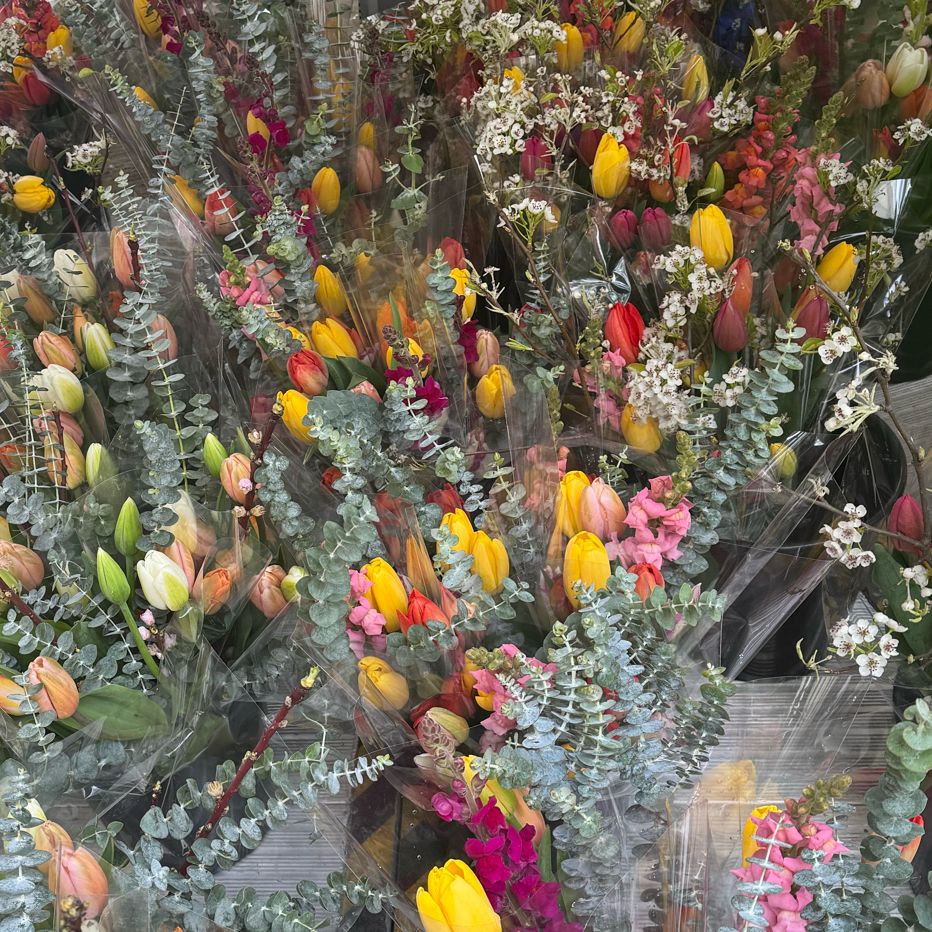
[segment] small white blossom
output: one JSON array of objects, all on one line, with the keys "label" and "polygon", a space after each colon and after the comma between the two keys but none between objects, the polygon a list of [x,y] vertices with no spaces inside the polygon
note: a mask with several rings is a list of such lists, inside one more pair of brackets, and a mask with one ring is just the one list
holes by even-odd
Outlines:
[{"label": "small white blossom", "polygon": [[878,654],[872,652],[867,654],[863,654],[857,657],[858,670],[861,676],[867,676],[878,677],[882,675],[887,663],[887,659]]}]

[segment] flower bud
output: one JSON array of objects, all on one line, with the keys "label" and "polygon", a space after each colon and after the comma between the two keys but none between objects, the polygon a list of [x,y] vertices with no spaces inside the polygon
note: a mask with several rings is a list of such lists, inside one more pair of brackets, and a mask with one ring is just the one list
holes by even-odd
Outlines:
[{"label": "flower bud", "polygon": [[337,317],[343,314],[347,308],[347,298],[339,278],[328,268],[320,263],[315,271],[314,280],[317,285],[315,299],[321,308],[332,317]]},{"label": "flower bud", "polygon": [[213,236],[224,238],[230,235],[236,228],[235,219],[237,215],[236,202],[231,193],[225,188],[220,188],[209,193],[205,199],[204,210],[204,224],[207,231]]},{"label": "flower bud", "polygon": [[672,223],[667,212],[660,208],[647,208],[642,213],[638,227],[638,231],[642,244],[646,250],[653,252],[660,252],[672,241]]},{"label": "flower bud", "polygon": [[855,276],[857,269],[858,257],[857,248],[853,245],[846,242],[839,242],[823,256],[816,269],[818,275],[832,291],[840,294],[845,292],[850,286]]},{"label": "flower bud", "polygon": [[[432,868],[428,876],[427,888],[419,887],[416,894],[416,903],[422,927],[431,932],[498,932],[501,928],[501,919],[492,906],[487,893],[469,865],[458,859],[449,859],[443,865]],[[488,0],[490,7],[500,0]]]},{"label": "flower bud", "polygon": [[149,0],[133,0],[133,9],[135,18],[139,27],[148,38],[158,38],[161,34],[161,17],[157,9],[150,4]]},{"label": "flower bud", "polygon": [[356,150],[355,173],[356,189],[362,194],[369,194],[378,191],[382,184],[382,171],[375,153],[369,148],[359,145]]},{"label": "flower bud", "polygon": [[316,321],[312,324],[310,338],[314,348],[322,357],[347,357],[358,358],[358,351],[348,328],[335,319],[330,318]]},{"label": "flower bud", "polygon": [[37,174],[40,175],[46,172],[50,164],[46,149],[46,138],[44,133],[40,132],[33,139],[28,149],[26,159],[28,167]]},{"label": "flower bud", "polygon": [[695,211],[690,224],[690,242],[693,247],[701,250],[707,263],[716,270],[721,270],[731,262],[734,249],[732,233],[729,223],[723,212],[713,204]]},{"label": "flower bud", "polygon": [[311,398],[326,392],[329,376],[326,364],[320,355],[312,350],[303,349],[289,356],[287,364],[288,375],[293,385],[300,391]]},{"label": "flower bud", "polygon": [[729,271],[732,287],[730,298],[734,305],[742,314],[747,315],[750,310],[753,294],[753,273],[750,261],[744,257],[739,257],[732,265]]},{"label": "flower bud", "polygon": [[53,322],[58,317],[54,306],[43,291],[37,279],[32,276],[20,275],[16,280],[16,289],[18,293],[24,300],[24,308],[31,321],[39,326]]},{"label": "flower bud", "polygon": [[805,339],[823,339],[827,336],[829,321],[829,309],[827,300],[817,289],[810,287],[803,291],[798,300],[792,313],[791,318],[795,326],[805,330]]},{"label": "flower bud", "polygon": [[584,49],[582,36],[579,29],[575,25],[568,23],[563,23],[561,27],[563,34],[563,39],[555,43],[558,68],[562,72],[567,73],[575,71],[582,62]]},{"label": "flower bud", "polygon": [[548,144],[538,136],[531,136],[525,142],[525,146],[520,159],[520,174],[526,181],[535,181],[539,173],[546,174],[553,169],[553,157]]},{"label": "flower bud", "polygon": [[364,657],[358,661],[359,674],[357,680],[358,688],[362,697],[373,705],[382,710],[401,709],[407,704],[409,697],[409,689],[405,678],[396,672],[387,662],[376,657]]},{"label": "flower bud", "polygon": [[249,594],[250,602],[268,619],[274,618],[287,607],[288,603],[282,591],[281,585],[286,575],[284,569],[277,565],[268,565],[256,578]]},{"label": "flower bud", "polygon": [[408,610],[408,599],[404,586],[395,570],[383,558],[375,558],[363,567],[363,571],[372,584],[366,595],[370,603],[386,620],[386,631],[391,632],[400,630],[399,613]]},{"label": "flower bud", "polygon": [[771,443],[769,448],[773,463],[776,468],[777,474],[782,480],[789,480],[796,474],[798,462],[797,456],[793,448],[787,445],[779,443]]},{"label": "flower bud", "polygon": [[305,578],[309,574],[304,569],[298,566],[292,566],[282,581],[280,586],[282,593],[288,602],[292,602],[300,596],[297,587],[301,579]]},{"label": "flower bud", "polygon": [[515,395],[516,390],[509,371],[504,365],[494,364],[480,379],[475,390],[476,403],[481,413],[486,417],[492,419],[500,419],[505,416],[506,404]]},{"label": "flower bud", "polygon": [[635,363],[639,354],[641,341],[645,327],[643,319],[633,304],[615,303],[610,309],[606,319],[604,330],[606,338],[612,349],[620,353],[626,364]]},{"label": "flower bud", "polygon": [[418,721],[416,729],[419,735],[423,723],[427,720],[432,725],[441,728],[451,736],[455,745],[459,745],[466,741],[469,735],[469,724],[462,716],[439,706],[434,706],[426,711]]},{"label": "flower bud", "polygon": [[614,30],[613,41],[613,47],[616,51],[627,54],[631,54],[639,50],[645,36],[646,26],[642,17],[633,11],[627,11],[619,18]]},{"label": "flower bud", "polygon": [[884,71],[882,63],[875,59],[870,59],[860,64],[854,74],[854,99],[858,106],[865,110],[878,109],[886,104],[890,95],[890,84]]},{"label": "flower bud", "polygon": [[55,203],[56,197],[54,191],[46,185],[44,179],[38,176],[30,175],[23,175],[13,183],[13,205],[23,213],[34,214],[40,213],[50,208]]},{"label": "flower bud", "polygon": [[590,532],[603,541],[607,541],[624,533],[626,509],[616,491],[599,477],[582,489],[578,505],[579,528]]},{"label": "flower bud", "polygon": [[73,492],[85,481],[85,458],[80,446],[70,432],[53,429],[44,433],[43,446],[47,472],[52,483],[59,488],[67,488]]},{"label": "flower bud", "polygon": [[707,201],[715,203],[721,198],[724,192],[725,182],[724,172],[719,162],[715,161],[711,165],[706,175],[703,187],[704,192],[702,197]]},{"label": "flower bud", "polygon": [[578,470],[567,471],[561,478],[557,492],[555,512],[555,521],[564,535],[570,537],[579,532],[581,528],[579,509],[582,496],[584,491],[590,484],[590,480],[586,474]]},{"label": "flower bud", "polygon": [[139,290],[133,253],[128,235],[117,227],[113,227],[110,232],[110,256],[116,278],[125,290]]},{"label": "flower bud", "polygon": [[219,478],[221,465],[228,455],[228,452],[216,435],[211,432],[206,435],[203,444],[203,457],[205,466],[210,474],[215,478]]},{"label": "flower bud", "polygon": [[571,538],[566,545],[563,568],[563,586],[567,597],[575,609],[581,604],[575,588],[577,583],[597,589],[604,588],[611,574],[610,561],[605,547],[598,537],[588,531],[582,531]]},{"label": "flower bud", "polygon": [[449,625],[449,619],[443,609],[432,600],[415,588],[409,597],[407,607],[404,611],[398,611],[399,629],[405,634],[414,625],[426,625],[428,621],[436,621]]},{"label": "flower bud", "polygon": [[101,484],[115,477],[117,473],[116,466],[108,450],[98,442],[89,445],[85,457],[85,474],[87,483],[92,489]]},{"label": "flower bud", "polygon": [[89,303],[97,297],[98,291],[98,286],[93,273],[87,263],[74,249],[57,249],[53,255],[53,266],[64,288],[69,299],[82,304]]},{"label": "flower bud", "polygon": [[98,584],[104,597],[114,604],[121,605],[127,602],[132,594],[130,585],[123,570],[110,554],[101,548],[97,548],[96,565]]},{"label": "flower bud", "polygon": [[932,111],[932,88],[928,85],[922,85],[902,100],[900,109],[901,117],[905,120],[918,119],[926,123]]},{"label": "flower bud", "polygon": [[33,340],[33,349],[40,361],[45,366],[55,364],[63,367],[79,375],[83,372],[80,356],[68,336],[43,329]]},{"label": "flower bud", "polygon": [[685,100],[694,104],[698,104],[709,96],[710,86],[708,71],[704,58],[698,52],[690,57],[683,79],[683,95]]},{"label": "flower bud", "polygon": [[135,554],[137,543],[142,534],[142,527],[138,508],[132,498],[127,498],[122,505],[116,522],[114,534],[114,543],[118,552],[125,557],[131,557]]},{"label": "flower bud", "polygon": [[104,324],[96,322],[87,324],[81,329],[81,334],[84,345],[84,350],[88,363],[93,370],[100,371],[109,367],[110,363],[108,353],[115,348],[115,344],[109,332]]},{"label": "flower bud", "polygon": [[[48,877],[49,889],[56,894],[60,902],[69,896],[75,897],[83,903],[86,909],[86,919],[95,919],[101,915],[107,903],[109,889],[107,877],[95,858],[87,849],[80,847],[76,849],[64,847],[58,849],[53,857]],[[138,4],[147,0],[136,0]]]},{"label": "flower bud", "polygon": [[165,554],[155,550],[149,550],[145,555],[143,560],[137,562],[136,567],[137,576],[144,596],[149,605],[156,609],[176,612],[187,603],[189,596],[188,582],[184,570]]},{"label": "flower bud", "polygon": [[909,818],[908,821],[916,825],[923,830],[919,832],[915,838],[903,845],[897,846],[900,858],[908,864],[912,863],[918,851],[921,842],[924,836],[924,819],[922,815],[917,815]]},{"label": "flower bud", "polygon": [[80,381],[72,372],[57,363],[48,366],[34,377],[34,383],[42,404],[54,410],[74,414],[82,409],[84,402],[84,392]]},{"label": "flower bud", "polygon": [[324,165],[316,174],[311,185],[318,209],[326,215],[332,215],[339,207],[341,192],[339,177],[333,168]]},{"label": "flower bud", "polygon": [[470,552],[475,532],[468,516],[462,508],[457,508],[452,511],[445,513],[441,521],[441,527],[450,531],[458,540],[453,545],[453,550],[466,553]]},{"label": "flower bud", "polygon": [[659,569],[650,563],[638,563],[628,567],[628,572],[637,576],[637,580],[635,584],[635,592],[642,601],[646,601],[650,594],[655,588],[664,586],[664,579]]},{"label": "flower bud", "polygon": [[621,194],[628,182],[630,171],[630,159],[627,147],[621,144],[609,133],[605,133],[600,140],[591,171],[593,193],[598,197],[613,200]]},{"label": "flower bud", "polygon": [[160,112],[160,108],[154,98],[143,87],[136,85],[138,86],[133,86],[133,93],[137,100],[149,107],[156,112]]},{"label": "flower bud", "polygon": [[[892,532],[921,542],[924,535],[924,517],[919,503],[910,494],[904,494],[894,503],[887,521],[887,528]],[[911,552],[912,549],[909,544],[894,538],[890,542],[894,548],[902,551]]]},{"label": "flower bud", "polygon": [[185,577],[189,594],[193,589],[195,578],[195,569],[193,556],[186,546],[179,540],[175,539],[168,547],[163,548],[162,553],[170,558],[182,571]]},{"label": "flower bud", "polygon": [[925,82],[928,71],[928,56],[925,48],[915,48],[908,42],[902,42],[894,52],[887,64],[885,73],[893,95],[900,98],[905,97]]},{"label": "flower bud", "polygon": [[364,380],[354,386],[349,390],[352,392],[365,395],[371,398],[377,402],[381,402],[381,397],[376,389],[369,380]]},{"label": "flower bud", "polygon": [[477,359],[469,364],[469,371],[475,377],[480,379],[484,376],[495,366],[499,364],[500,356],[500,346],[498,338],[492,332],[483,329],[479,331],[476,340],[476,347]]},{"label": "flower bud", "polygon": [[638,226],[637,216],[632,211],[625,208],[615,212],[609,220],[609,235],[615,245],[621,249],[628,249],[633,246],[637,232]]},{"label": "flower bud", "polygon": [[643,421],[635,418],[634,407],[629,403],[622,409],[621,422],[622,433],[626,442],[634,449],[646,453],[655,453],[663,443],[663,435],[655,418],[650,416]]},{"label": "flower bud", "polygon": [[[35,849],[53,856],[58,849],[63,847],[72,848],[73,842],[70,836],[64,828],[57,823],[45,819],[39,826],[25,830],[32,836]],[[37,869],[47,877],[52,863],[51,859],[41,864],[37,865]]]},{"label": "flower bud", "polygon": [[310,398],[295,390],[289,390],[278,395],[277,401],[283,407],[282,421],[289,433],[298,440],[307,444],[313,443],[315,438],[310,427],[304,424],[304,418],[308,415]]},{"label": "flower bud", "polygon": [[748,339],[747,317],[735,305],[733,300],[730,296],[721,306],[714,319],[712,329],[713,341],[718,348],[727,353],[737,353],[747,345]]},{"label": "flower bud", "polygon": [[61,664],[49,657],[40,656],[31,661],[28,667],[29,682],[42,688],[29,698],[38,705],[40,712],[54,712],[57,719],[72,717],[77,709],[79,701],[79,693],[74,680]]},{"label": "flower bud", "polygon": [[200,576],[195,582],[192,593],[195,598],[201,604],[205,617],[214,614],[222,608],[229,598],[232,587],[232,577],[228,569],[217,567]]},{"label": "flower bud", "polygon": [[452,512],[458,509],[462,510],[464,504],[462,498],[453,486],[447,481],[441,489],[430,492],[427,496],[427,501],[438,506],[444,515]]},{"label": "flower bud", "polygon": [[173,360],[178,356],[178,343],[176,334],[173,326],[163,314],[157,314],[150,328],[153,334],[153,348],[157,351],[160,361],[167,362]]},{"label": "flower bud", "polygon": [[0,711],[15,716],[30,714],[22,709],[22,705],[28,698],[26,694],[25,687],[17,683],[8,677],[0,675]]},{"label": "flower bud", "polygon": [[27,546],[7,540],[0,540],[0,568],[15,577],[26,591],[37,588],[41,583],[45,574],[45,569],[41,558]]},{"label": "flower bud", "polygon": [[176,204],[186,206],[193,214],[199,218],[203,217],[204,211],[204,203],[196,189],[191,186],[181,175],[173,175],[170,180],[169,192]]},{"label": "flower bud", "polygon": [[510,563],[509,558],[503,542],[497,538],[491,538],[483,531],[478,531],[473,535],[470,552],[473,557],[473,571],[481,579],[484,591],[494,594],[500,591],[503,587],[503,581],[509,575]]},{"label": "flower bud", "polygon": [[244,453],[236,452],[226,458],[221,465],[219,477],[222,486],[227,495],[236,503],[242,505],[246,502],[247,495],[253,489],[252,470],[252,465],[250,460]]}]

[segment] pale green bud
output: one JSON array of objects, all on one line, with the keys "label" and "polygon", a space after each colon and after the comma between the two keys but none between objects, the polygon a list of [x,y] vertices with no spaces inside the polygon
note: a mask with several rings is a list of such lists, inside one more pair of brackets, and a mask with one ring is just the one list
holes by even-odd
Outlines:
[{"label": "pale green bud", "polygon": [[716,202],[721,198],[724,192],[725,182],[724,172],[721,165],[715,160],[710,167],[707,173],[704,183],[702,195],[705,201]]},{"label": "pale green bud", "polygon": [[124,571],[114,559],[103,548],[98,548],[96,561],[98,584],[105,598],[117,605],[121,605],[127,602],[131,594],[131,589]]},{"label": "pale green bud", "polygon": [[212,433],[208,433],[204,440],[203,447],[203,455],[205,465],[211,475],[216,478],[219,477],[221,466],[223,462],[229,455],[226,449],[220,440]]},{"label": "pale green bud", "polygon": [[85,475],[88,485],[93,489],[98,485],[116,476],[116,467],[107,449],[100,444],[95,442],[88,447],[85,457]]},{"label": "pale green bud", "polygon": [[110,364],[108,353],[115,348],[115,344],[104,324],[96,322],[85,325],[81,331],[85,355],[89,366],[96,371],[105,370]]},{"label": "pale green bud", "polygon": [[308,575],[306,571],[300,567],[296,566],[292,566],[280,585],[281,590],[286,600],[290,602],[294,600],[298,597],[297,585],[300,579]]},{"label": "pale green bud", "polygon": [[127,498],[124,502],[117,519],[114,535],[114,542],[117,550],[125,557],[131,557],[135,553],[137,543],[142,533],[142,527],[138,508],[132,498]]}]

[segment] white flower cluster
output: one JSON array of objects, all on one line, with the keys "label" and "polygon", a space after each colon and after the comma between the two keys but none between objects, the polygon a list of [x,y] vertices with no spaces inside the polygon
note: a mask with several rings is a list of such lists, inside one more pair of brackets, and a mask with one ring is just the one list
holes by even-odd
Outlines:
[{"label": "white flower cluster", "polygon": [[27,23],[14,16],[9,16],[0,26],[0,73],[12,73],[13,62],[20,53],[22,41],[20,37],[20,27],[24,29]]},{"label": "white flower cluster", "polygon": [[517,33],[519,40],[526,41],[536,47],[563,41],[565,35],[560,25],[552,20],[528,19],[520,28]]},{"label": "white flower cluster", "polygon": [[883,208],[883,199],[880,193],[880,184],[889,178],[890,174],[893,170],[893,164],[889,159],[883,158],[872,159],[861,168],[861,176],[858,180],[855,187],[855,200],[858,206],[867,211],[875,213]]},{"label": "white flower cluster", "polygon": [[661,316],[665,327],[670,331],[678,331],[684,326],[689,317],[698,312],[701,306],[717,306],[725,290],[725,284],[721,276],[705,262],[702,252],[699,248],[677,245],[668,253],[657,256],[654,262],[655,268],[665,272],[674,284],[674,289],[666,293],[660,303]]},{"label": "white flower cluster", "polygon": [[834,525],[824,525],[819,532],[828,536],[824,543],[825,551],[830,558],[839,560],[847,569],[870,566],[875,562],[875,556],[870,550],[864,550],[859,546],[864,532],[862,519],[866,513],[866,507],[849,504],[844,505],[844,511],[848,518],[840,520]]},{"label": "white flower cluster", "polygon": [[542,220],[548,223],[555,224],[557,220],[551,205],[545,200],[525,198],[523,200],[504,208],[502,212],[504,216],[498,226],[505,226],[505,218],[512,221],[519,221],[532,220],[537,221]]},{"label": "white flower cluster", "polygon": [[[906,584],[907,596],[902,605],[902,609],[918,619],[927,614],[930,608],[928,600],[932,593],[929,583],[929,572],[922,564],[910,567],[905,567],[900,570],[901,576]],[[916,600],[917,595],[925,601],[921,603]]]},{"label": "white flower cluster", "polygon": [[915,241],[915,248],[917,252],[927,249],[932,243],[932,229],[928,229],[918,234]]},{"label": "white flower cluster", "polygon": [[847,353],[858,348],[858,343],[853,331],[849,326],[844,325],[829,333],[818,349],[819,356],[826,365],[830,364],[843,356]]},{"label": "white flower cluster", "polygon": [[469,107],[471,115],[475,117],[477,127],[476,154],[481,164],[488,165],[498,156],[514,155],[524,150],[527,135],[534,126],[534,120],[528,116],[527,111],[536,106],[536,100],[525,84],[516,88],[511,78],[505,77],[501,85],[491,83],[484,86],[475,93]]},{"label": "white flower cluster", "polygon": [[71,171],[86,171],[94,174],[102,167],[107,151],[106,138],[100,138],[73,147],[65,153],[66,167]]},{"label": "white flower cluster", "polygon": [[927,125],[921,120],[917,118],[913,118],[900,125],[893,133],[894,140],[901,144],[910,143],[920,143],[932,137],[932,128]]},{"label": "white flower cluster", "polygon": [[738,397],[744,393],[749,383],[750,377],[750,372],[748,368],[734,363],[731,368],[722,376],[722,380],[714,385],[711,391],[713,401],[718,405],[724,407],[733,407],[737,402]]},{"label": "white flower cluster", "polygon": [[654,416],[662,430],[672,431],[682,426],[687,420],[688,406],[680,391],[683,387],[682,370],[676,364],[685,358],[685,352],[666,339],[660,330],[652,327],[645,330],[642,339],[639,359],[645,362],[642,370],[627,369],[629,394],[628,401],[632,406],[637,419],[642,421]]},{"label": "white flower cluster", "polygon": [[870,620],[864,619],[852,623],[847,617],[834,625],[830,632],[832,642],[831,649],[838,657],[855,659],[860,675],[877,677],[881,676],[889,660],[897,656],[899,641],[891,635],[890,630],[900,632],[906,630],[882,612],[876,612]]},{"label": "white flower cluster", "polygon": [[724,134],[730,133],[737,129],[750,123],[753,119],[753,109],[744,98],[733,90],[721,90],[713,99],[713,105],[709,111],[714,129]]},{"label": "white flower cluster", "polygon": [[8,149],[15,148],[22,148],[21,140],[18,132],[12,127],[4,124],[0,124],[0,152],[4,152]]},{"label": "white flower cluster", "polygon": [[826,188],[837,188],[848,184],[854,180],[854,176],[839,158],[822,157],[818,164],[818,173]]},{"label": "white flower cluster", "polygon": [[859,376],[838,390],[836,394],[831,416],[826,419],[824,427],[829,431],[856,432],[871,415],[881,410],[876,401],[877,386],[866,387]]}]

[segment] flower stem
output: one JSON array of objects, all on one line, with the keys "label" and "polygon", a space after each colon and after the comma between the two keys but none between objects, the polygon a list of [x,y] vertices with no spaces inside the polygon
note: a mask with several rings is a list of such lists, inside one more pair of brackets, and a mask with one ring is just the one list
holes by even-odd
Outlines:
[{"label": "flower stem", "polygon": [[120,609],[133,637],[143,661],[158,682],[162,683],[162,676],[160,670],[141,635],[138,622],[134,617],[126,602],[120,604]]}]

